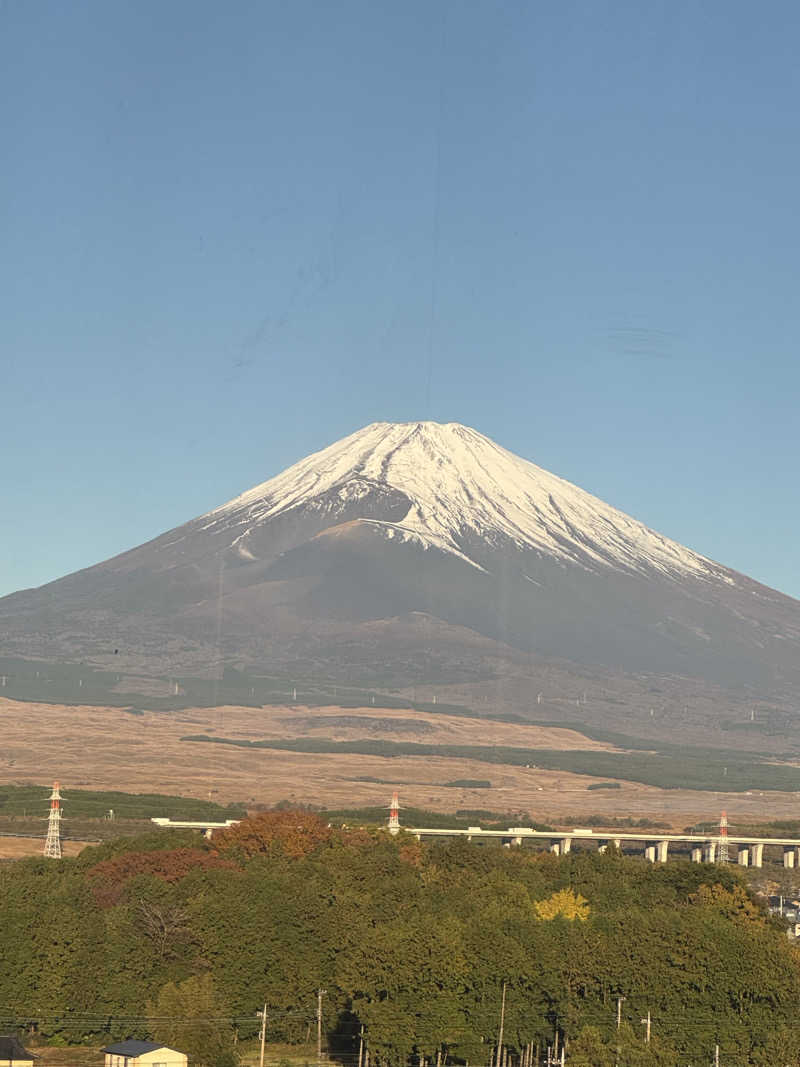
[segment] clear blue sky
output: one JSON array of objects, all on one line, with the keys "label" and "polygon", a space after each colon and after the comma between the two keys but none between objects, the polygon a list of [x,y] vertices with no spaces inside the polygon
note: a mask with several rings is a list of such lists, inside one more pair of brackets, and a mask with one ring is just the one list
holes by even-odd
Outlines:
[{"label": "clear blue sky", "polygon": [[4,2],[0,8],[2,375],[0,593],[43,582],[124,550],[205,511],[371,420],[462,421],[701,552],[800,597],[798,465],[800,184],[800,6],[789,2],[568,2],[424,0],[314,2]]}]

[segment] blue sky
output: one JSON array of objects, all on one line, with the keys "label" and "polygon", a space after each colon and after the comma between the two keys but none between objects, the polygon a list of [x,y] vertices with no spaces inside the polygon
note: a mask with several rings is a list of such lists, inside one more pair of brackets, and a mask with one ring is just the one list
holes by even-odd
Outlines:
[{"label": "blue sky", "polygon": [[36,585],[124,550],[221,503],[318,448],[376,419],[461,421],[701,552],[797,596],[798,335],[800,8],[791,3],[575,2],[320,2],[13,3],[0,6],[0,108],[4,149],[0,180],[3,485],[0,542],[0,593]]}]

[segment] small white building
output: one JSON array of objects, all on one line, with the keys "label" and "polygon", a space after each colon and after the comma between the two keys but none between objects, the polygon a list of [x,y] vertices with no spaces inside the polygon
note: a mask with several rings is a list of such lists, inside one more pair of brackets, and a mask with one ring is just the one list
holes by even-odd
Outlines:
[{"label": "small white building", "polygon": [[104,1067],[187,1067],[188,1063],[187,1055],[154,1042],[135,1040],[127,1040],[109,1046],[103,1049],[105,1056]]}]

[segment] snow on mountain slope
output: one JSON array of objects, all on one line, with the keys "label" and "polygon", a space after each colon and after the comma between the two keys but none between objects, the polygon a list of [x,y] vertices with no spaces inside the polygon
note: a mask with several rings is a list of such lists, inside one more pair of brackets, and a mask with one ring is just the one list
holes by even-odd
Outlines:
[{"label": "snow on mountain slope", "polygon": [[647,575],[657,574],[678,579],[688,576],[731,583],[732,579],[724,568],[656,532],[572,484],[507,451],[477,431],[456,423],[374,423],[309,457],[202,517],[201,529],[216,532],[229,528],[234,535],[230,544],[245,558],[250,558],[247,536],[262,524],[293,509],[328,508],[335,523],[335,502],[349,506],[387,486],[409,500],[408,512],[396,522],[368,520],[387,537],[407,539],[448,552],[483,569],[469,554],[468,541],[476,536],[489,544],[508,540],[516,547],[589,569],[615,569]]}]

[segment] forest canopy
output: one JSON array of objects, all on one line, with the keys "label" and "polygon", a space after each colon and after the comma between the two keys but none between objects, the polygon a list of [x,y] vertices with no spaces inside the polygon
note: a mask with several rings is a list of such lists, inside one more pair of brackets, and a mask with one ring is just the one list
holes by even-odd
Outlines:
[{"label": "forest canopy", "polygon": [[[47,1040],[93,1043],[155,1035],[154,1006],[183,1002],[189,981],[208,991],[208,1016],[243,1040],[254,1037],[266,1001],[271,1041],[301,1042],[315,1014],[318,989],[324,988],[324,1027],[332,1055],[354,1055],[362,1025],[372,1064],[400,1065],[415,1057],[485,1065],[497,1040],[502,987],[507,986],[503,1041],[515,1059],[530,1045],[566,1044],[576,1062],[603,1063],[621,1041],[624,1063],[708,1062],[717,1043],[727,1065],[751,1064],[800,1063],[796,1007],[800,999],[800,965],[779,921],[768,917],[734,868],[677,861],[656,865],[615,853],[573,852],[565,856],[460,841],[426,844],[381,830],[341,830],[308,812],[280,811],[254,816],[207,841],[189,832],[162,832],[108,842],[61,861],[29,859],[0,867],[1,1027],[25,1026]],[[652,1043],[645,1049],[641,1021],[650,1013]],[[616,1029],[618,997],[622,1026]]]}]

